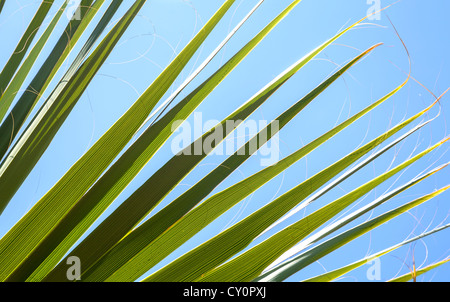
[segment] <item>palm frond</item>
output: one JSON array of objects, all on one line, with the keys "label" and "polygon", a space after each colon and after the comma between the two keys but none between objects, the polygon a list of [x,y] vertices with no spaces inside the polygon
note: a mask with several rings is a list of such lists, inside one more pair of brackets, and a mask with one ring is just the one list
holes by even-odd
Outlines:
[{"label": "palm frond", "polygon": [[[263,194],[272,181],[324,147],[333,150],[354,141],[349,126],[357,127],[363,117],[393,114],[386,106],[387,101],[399,96],[412,78],[410,53],[397,31],[399,39],[406,50],[410,65],[408,77],[379,99],[333,126],[316,125],[313,114],[328,114],[329,107],[340,103],[332,89],[357,65],[366,67],[364,60],[381,52],[383,43],[374,43],[337,68],[313,88],[305,89],[312,82],[307,69],[339,40],[344,39],[380,11],[374,12],[332,35],[283,71],[274,71],[271,81],[262,80],[262,87],[226,115],[198,132],[177,151],[165,155],[169,143],[188,121],[227,80],[237,75],[251,58],[266,47],[270,36],[287,29],[294,30],[285,19],[297,9],[302,0],[292,0],[281,6],[281,11],[243,44],[235,48],[227,60],[214,65],[220,53],[240,38],[268,1],[258,0],[236,26],[218,40],[221,25],[234,6],[242,7],[236,0],[225,0],[216,5],[209,18],[162,71],[144,86],[143,92],[103,134],[46,189],[46,193],[0,238],[0,280],[7,282],[72,282],[67,274],[67,263],[75,256],[82,262],[82,269],[75,281],[96,282],[129,282],[140,280],[147,282],[263,282],[284,281],[371,231],[401,215],[447,193],[450,186],[432,191],[424,180],[441,174],[449,163],[436,167],[441,157],[416,177],[405,171],[431,158],[450,138],[444,138],[420,150],[417,144],[411,148],[409,157],[394,165],[396,156],[414,136],[420,136],[440,118],[444,93],[429,106],[414,108],[415,113],[388,127],[330,163],[326,155],[317,156],[325,164],[311,176],[300,180],[290,179],[291,189],[275,196],[270,202],[254,204],[252,211],[226,229],[209,231],[212,226],[231,213],[233,208],[255,193]],[[42,1],[21,35],[12,54],[7,54],[0,78],[0,219],[4,218],[4,210],[23,205],[22,192],[47,152],[54,152],[50,146],[61,136],[65,125],[108,61],[137,17],[148,4],[146,0],[124,1],[82,0],[72,7],[68,1]],[[244,139],[205,175],[199,175],[202,165],[264,107],[273,105],[276,97],[306,73],[301,86],[292,88],[302,93],[290,107],[272,116],[260,129]],[[315,138],[282,158],[258,168],[234,183],[233,176],[251,162],[251,158],[270,144],[279,143],[279,135],[287,133],[299,120],[306,123],[294,130],[301,133],[313,130]],[[349,264],[305,280],[309,282],[334,281],[368,262],[429,236],[439,234],[449,227],[442,222],[438,227]],[[429,193],[385,211],[395,197],[420,185]],[[412,269],[410,273],[388,280],[392,282],[407,282],[448,262],[448,257],[431,265]],[[394,158],[385,171],[378,172],[354,186],[355,178],[363,178],[368,167],[385,161],[387,155],[394,152]],[[211,41],[219,42],[200,65],[193,57],[202,58],[201,49]],[[388,182],[392,185],[379,197],[366,204],[361,202]],[[280,58],[269,54],[257,64],[264,68]],[[181,182],[198,178],[191,187],[178,194]],[[380,215],[361,222],[357,220],[375,210],[383,211]],[[406,174],[407,179],[395,188],[393,177]],[[353,188],[342,193],[335,192],[350,181]],[[140,175],[150,162],[154,170],[150,175]],[[432,119],[427,116],[439,106],[439,114]],[[242,92],[233,86],[227,97]],[[44,57],[47,44],[53,41],[54,45]],[[159,154],[167,157],[166,162],[158,163]],[[316,30],[304,25],[295,30]],[[60,22],[64,31],[59,37],[57,32]],[[113,92],[120,96],[119,87],[111,87]],[[184,73],[188,67],[193,69],[186,78]],[[0,13],[6,1],[0,0]],[[290,97],[283,97],[283,102],[289,102]]]}]

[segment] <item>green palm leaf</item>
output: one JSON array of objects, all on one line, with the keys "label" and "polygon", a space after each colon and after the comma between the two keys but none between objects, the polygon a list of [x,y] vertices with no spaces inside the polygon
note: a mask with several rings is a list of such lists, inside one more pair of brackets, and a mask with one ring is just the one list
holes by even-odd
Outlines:
[{"label": "green palm leaf", "polygon": [[419,276],[424,274],[449,262],[450,262],[450,259],[446,259],[444,260],[415,271],[411,273],[400,276],[390,280],[387,282],[408,282],[414,279],[414,280]]},{"label": "green palm leaf", "polygon": [[430,231],[424,233],[420,235],[404,241],[396,245],[377,253],[364,258],[355,262],[351,264],[340,268],[312,278],[303,281],[306,282],[331,282],[353,270],[364,265],[393,251],[401,247],[422,239],[426,237],[444,230],[450,227],[450,223],[442,227],[438,227]]},{"label": "green palm leaf", "polygon": [[[122,236],[126,235],[126,230],[131,229],[122,227],[120,223],[121,217],[131,217],[129,209],[137,210],[143,207],[135,203],[138,202],[147,205],[147,207],[151,205],[155,206],[170,190],[174,188],[173,184],[179,182],[196,165],[207,155],[203,150],[201,154],[194,154],[197,145],[204,146],[211,136],[215,136],[215,129],[222,129],[228,131],[230,127],[226,127],[228,120],[234,122],[233,128],[235,128],[244,120],[277,89],[289,79],[305,62],[301,60],[295,64],[279,76],[247,102],[224,120],[221,124],[214,129],[208,132],[189,146],[185,148],[182,154],[192,154],[186,155],[176,156],[157,172],[126,201],[122,205],[117,211],[110,216],[111,223],[104,226],[103,230],[121,229]],[[256,143],[249,142],[243,147],[242,152],[237,152],[232,160],[237,159],[241,164],[252,155],[250,146],[256,145],[256,150],[263,145],[274,135],[280,130],[317,96],[343,74],[348,69],[375,48],[373,47],[357,57],[293,106],[282,115],[275,120],[279,122],[278,129],[270,129],[273,127],[271,123],[252,140]],[[105,233],[96,236],[90,236],[91,242],[95,242],[96,249],[100,246],[99,241],[111,238]],[[154,189],[157,183],[163,189],[163,193],[152,202],[155,190]],[[114,266],[103,265],[104,268],[108,267],[111,272],[116,265],[122,262],[126,262],[126,258],[118,262],[114,261]],[[223,133],[220,140],[215,140],[213,144],[218,145],[229,133]],[[163,179],[162,176],[170,174],[170,171],[177,171],[176,175]],[[173,218],[165,221],[169,223],[174,223],[177,218]],[[91,251],[89,255],[92,255],[92,244],[86,249]],[[139,217],[144,217],[147,212],[142,211]],[[167,190],[165,186],[166,179],[169,184]],[[78,249],[77,254],[82,255]],[[108,247],[112,246],[110,242]],[[121,213],[120,209],[124,209]]]},{"label": "green palm leaf", "polygon": [[[217,281],[224,282],[233,280],[242,282],[251,280],[259,276],[265,268],[299,242],[312,233],[358,199],[400,171],[432,151],[441,146],[441,142],[408,160],[391,170],[381,175],[333,202],[302,219],[281,231],[250,250],[220,267],[206,274],[199,280],[204,281]],[[440,193],[445,192],[443,189]]]},{"label": "green palm leaf", "polygon": [[[300,4],[301,0],[267,4],[281,7],[281,11],[218,67],[211,62],[236,39],[242,38],[250,19],[258,16],[265,1],[259,0],[245,16],[200,64],[191,61],[211,41],[218,41],[214,34],[229,13],[233,24],[232,6],[242,7],[236,0],[223,0],[216,4],[204,3],[214,8],[210,18],[184,47],[125,112],[62,176],[0,239],[0,280],[9,282],[98,281],[117,282],[142,280],[146,282],[216,282],[283,281],[317,261],[398,216],[448,191],[447,186],[363,222],[356,221],[373,210],[387,206],[390,200],[423,182],[449,165],[445,164],[416,176],[409,175],[405,183],[347,214],[347,209],[394,177],[435,154],[448,138],[417,152],[415,148],[406,159],[373,176],[341,195],[338,190],[361,177],[366,177],[370,165],[377,165],[391,152],[399,154],[411,138],[436,121],[440,115],[412,125],[440,104],[445,93],[431,105],[407,118],[335,161],[311,177],[294,184],[292,189],[255,209],[240,221],[222,231],[206,232],[228,215],[235,206],[254,193],[265,193],[270,181],[302,160],[310,167],[308,155],[327,142],[334,156],[334,148],[351,143],[351,125],[369,113],[387,114],[373,110],[395,96],[411,79],[412,61],[406,45],[397,34],[407,53],[410,69],[407,79],[387,94],[344,121],[317,135],[315,139],[275,163],[261,162],[262,167],[240,181],[217,190],[255,155],[266,146],[274,148],[279,141],[278,136],[300,113],[307,123],[299,132],[317,131],[321,126],[311,114],[316,99],[328,95],[332,98],[320,108],[318,114],[328,113],[338,98],[334,93],[334,83],[382,43],[363,51],[331,73],[326,79],[279,115],[248,140],[231,150],[226,145],[227,157],[205,175],[199,175],[201,167],[234,132],[239,132],[263,105],[269,106],[269,98],[295,80],[295,75],[309,77],[303,68],[347,34],[380,11],[374,12],[333,35],[282,72],[221,121],[212,124],[208,131],[194,127],[196,140],[185,142],[178,155],[173,148],[180,137],[174,138],[167,162],[159,166],[157,154],[163,156],[171,138],[189,118],[217,89],[242,63],[275,30],[317,30],[306,23],[296,29],[288,23],[280,24]],[[0,74],[0,213],[24,206],[30,183],[46,159],[45,154],[54,141],[67,133],[63,126],[74,110],[82,105],[80,101],[101,68],[106,68],[108,59],[145,5],[158,15],[158,5],[145,0],[129,1],[81,0],[74,3],[64,0],[51,12],[55,1],[38,1],[12,55],[5,53],[5,65]],[[372,260],[418,240],[447,229],[450,225],[444,225],[347,265],[304,281],[311,282],[332,281]],[[448,258],[425,267],[412,268],[410,273],[388,280],[392,282],[407,282],[448,262]],[[116,207],[113,203],[131,187],[150,160],[155,172],[149,176]],[[181,183],[193,178],[200,180],[172,199]],[[81,268],[71,277],[68,267],[73,258],[80,260]],[[154,29],[152,47],[157,46],[157,39],[172,43]],[[280,59],[270,53],[257,63],[261,65]],[[64,32],[59,36],[56,32],[64,11],[70,20],[61,23]],[[47,57],[41,58],[46,44],[55,41]],[[245,71],[251,81],[259,81],[250,68]],[[182,73],[192,62],[192,70],[184,80]],[[305,217],[298,214],[306,207],[314,209]],[[316,200],[330,199],[316,209]],[[298,39],[299,44],[308,40],[306,36]],[[240,91],[233,86],[230,96]],[[2,221],[9,223],[9,218],[2,215]],[[75,49],[74,59],[67,60]],[[0,13],[5,2],[0,0]],[[281,231],[272,231],[283,224]],[[303,79],[302,86],[311,84]],[[71,19],[71,9],[77,9]],[[112,91],[120,93],[117,86]]]},{"label": "green palm leaf", "polygon": [[[33,18],[29,24],[26,30],[18,44],[13,53],[0,74],[0,104],[2,103],[1,99],[7,87],[11,81],[19,66],[25,56],[45,18],[48,14],[53,4],[54,0],[48,1],[42,1],[42,2]],[[5,2],[4,0],[0,1],[0,13],[2,9]],[[0,121],[3,119],[4,115],[0,114]],[[64,9],[66,3],[64,3],[62,9]]]},{"label": "green palm leaf", "polygon": [[[122,178],[125,171],[124,167],[125,163],[134,162],[143,166],[142,161],[136,161],[136,156],[143,154],[136,152],[142,150],[149,143],[140,139],[131,147],[134,152],[126,152],[111,169],[106,172],[105,176],[100,179],[94,186],[61,221],[34,251],[22,265],[20,269],[22,276],[25,271],[31,272],[30,270],[35,269],[36,265],[48,258],[41,266],[45,271],[46,274],[55,265],[74,243],[98,217],[115,198],[110,195],[106,194],[103,199],[103,203],[96,204],[99,194],[97,187],[101,190],[108,189],[114,189],[114,186],[108,187],[102,185],[103,181],[108,180],[111,184],[111,180],[108,176],[115,177],[117,184],[124,188],[131,179],[130,175],[126,184]],[[44,276],[36,271],[30,278],[37,278]],[[134,158],[131,160],[126,157],[129,153]],[[225,40],[229,40],[231,35]],[[109,204],[104,202],[109,200]],[[221,49],[225,43],[222,43]],[[217,54],[218,50],[213,53]],[[96,246],[99,246],[98,241]],[[247,16],[244,20],[248,19]],[[242,22],[239,27],[244,23]]]},{"label": "green palm leaf", "polygon": [[[388,221],[429,200],[448,189],[448,187],[434,193],[427,195],[397,208],[359,225],[326,241],[266,272],[259,277],[254,281],[265,282],[283,281],[288,277],[340,247],[383,224]],[[317,233],[302,243],[302,247],[307,247],[318,241],[368,212],[404,191],[445,168],[449,164],[446,164],[431,171],[401,186],[386,194],[369,204],[339,220],[326,228]]]},{"label": "green palm leaf", "polygon": [[[219,265],[230,257],[250,244],[259,234],[293,208],[305,198],[323,185],[374,148],[424,114],[427,111],[423,111],[398,125],[382,135],[356,150],[345,157],[294,188],[266,206],[247,217],[237,224],[195,249],[181,257],[152,275],[145,280],[150,281],[163,281],[168,279],[181,281],[194,280],[209,270]],[[151,259],[158,259],[163,253],[170,245],[165,243],[162,247],[164,251],[158,251],[156,255],[151,257]],[[224,250],[215,248],[216,244],[223,244],[223,246],[232,246],[232,248]],[[214,217],[210,211],[202,214],[210,217]],[[197,221],[208,221],[208,218],[202,218]],[[217,204],[213,211],[217,211]],[[196,225],[203,225],[197,222]]]},{"label": "green palm leaf", "polygon": [[[192,221],[188,218],[176,227],[176,222],[189,212],[202,198],[206,197],[220,181],[230,174],[231,169],[235,163],[230,164],[231,158],[220,165],[211,173],[181,196],[150,218],[124,238],[101,259],[100,265],[94,269],[103,272],[101,267],[113,267],[104,265],[112,262],[116,266],[125,260],[135,256],[139,253],[145,254],[146,250],[143,248],[148,245],[160,235],[173,226],[175,234],[175,229],[183,230],[184,236],[183,243],[194,233],[186,232],[185,226],[188,226]],[[285,170],[336,134],[341,131],[362,116],[389,98],[389,94],[363,110],[299,150],[274,165],[269,167],[242,181],[226,190],[229,198],[234,198],[235,203],[239,202],[280,173]],[[204,212],[211,213],[218,202],[214,197],[205,201],[205,205],[199,205],[199,210],[207,206]],[[234,155],[238,163],[245,159],[245,155],[237,157],[238,151]],[[218,216],[212,216],[212,219]],[[201,218],[206,219],[206,216]],[[196,232],[199,230],[192,230]]]},{"label": "green palm leaf", "polygon": [[[80,202],[80,207],[89,204],[101,202],[109,204],[118,195],[145,164],[170,136],[175,130],[173,126],[173,122],[187,118],[195,109],[219,84],[289,13],[293,8],[302,1],[296,0],[290,5],[261,31],[214,74],[171,110],[160,120],[144,132],[139,138],[125,153],[86,194]],[[124,224],[116,236],[115,241],[111,241],[110,245],[120,240],[123,235],[142,219],[149,210],[147,204],[143,204],[144,208],[135,208],[134,212],[134,216],[127,215],[128,219],[123,221]],[[102,229],[107,229],[107,235],[113,235],[109,228],[112,224],[108,222],[113,220],[113,225],[115,229],[119,229],[113,215],[95,232],[103,233]],[[90,259],[98,256],[89,251],[83,261],[90,264]],[[264,100],[267,96],[268,91],[263,91],[255,100]],[[296,68],[296,71],[309,60],[314,55],[311,55],[303,60]],[[272,89],[280,84],[280,81],[273,85]],[[286,78],[292,75],[293,71],[291,70],[291,74],[284,75]],[[102,241],[105,242],[106,237],[102,237]],[[101,247],[97,241],[96,246]],[[139,196],[139,191],[137,191],[136,196]],[[120,218],[123,214],[117,214]],[[51,277],[53,278],[62,279],[59,277]],[[108,224],[106,228],[101,227]],[[155,205],[150,202],[150,206]],[[83,253],[78,250],[77,253]]]},{"label": "green palm leaf", "polygon": [[[34,248],[36,243],[42,240],[42,236],[52,228],[54,221],[59,219],[56,208],[51,206],[51,200],[61,209],[61,190],[57,188],[43,197],[39,203],[6,235],[0,241],[0,254],[7,253],[13,253],[15,260],[1,266],[0,275],[3,278],[10,274],[10,269],[18,265],[29,252]],[[87,84],[110,53],[113,47],[118,41],[132,20],[144,3],[137,1],[130,9],[124,17],[119,21],[93,53],[76,73],[69,84],[66,86],[60,96],[62,99],[67,98],[73,101],[79,98]],[[68,110],[68,108],[60,108],[52,108],[47,113],[39,124],[36,130],[39,133],[48,134],[48,129],[58,122],[57,117],[62,119],[65,117],[60,115],[60,110]],[[23,237],[19,235],[21,240],[12,240],[20,246],[21,253],[14,252],[15,248],[9,245],[8,241],[22,232],[31,232],[33,235]],[[31,145],[21,152],[25,152],[25,154],[18,158],[26,157],[26,152],[32,152],[36,146]],[[73,176],[70,173],[56,185],[64,186],[64,179],[69,179]],[[6,178],[5,174],[1,174],[0,183],[4,183],[12,178]],[[14,167],[14,163],[20,164],[16,156],[8,167]],[[40,220],[41,214],[51,222],[42,224],[42,220]],[[77,164],[71,171],[76,174],[78,171]],[[33,228],[33,222],[41,227],[37,228]],[[68,189],[72,187],[78,188],[78,184],[73,184]],[[27,165],[26,160],[21,159],[22,164]],[[44,141],[36,142],[38,144],[45,144],[45,136]],[[37,137],[32,137],[34,143]],[[66,204],[71,201],[67,199]],[[49,212],[45,213],[46,208]],[[24,169],[15,172],[18,173]],[[69,180],[66,184],[70,184]],[[47,213],[51,213],[50,217]]]},{"label": "green palm leaf", "polygon": [[[71,19],[52,51],[35,76],[4,121],[0,127],[0,158],[3,158],[9,147],[23,125],[26,119],[59,69],[62,65],[77,42],[104,1],[97,1],[91,8],[92,0],[82,0],[79,5],[80,19],[76,18]],[[0,102],[0,119],[2,119],[19,90],[38,55],[51,33],[68,2],[65,1],[47,29],[37,43],[4,93]],[[13,187],[4,193],[8,201],[12,196],[10,192],[15,192],[16,187]],[[0,204],[0,212],[3,211],[5,203],[2,201]]]},{"label": "green palm leaf", "polygon": [[0,13],[1,13],[6,0],[0,0]]}]

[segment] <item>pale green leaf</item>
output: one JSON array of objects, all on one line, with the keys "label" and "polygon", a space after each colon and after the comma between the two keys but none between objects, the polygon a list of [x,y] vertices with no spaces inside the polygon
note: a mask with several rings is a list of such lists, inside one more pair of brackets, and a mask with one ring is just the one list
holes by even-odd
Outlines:
[{"label": "pale green leaf", "polygon": [[449,262],[450,262],[450,259],[446,259],[444,260],[436,263],[423,268],[417,270],[399,277],[397,277],[388,281],[389,282],[408,282],[412,280],[416,280],[418,276],[420,276],[443,265]]}]

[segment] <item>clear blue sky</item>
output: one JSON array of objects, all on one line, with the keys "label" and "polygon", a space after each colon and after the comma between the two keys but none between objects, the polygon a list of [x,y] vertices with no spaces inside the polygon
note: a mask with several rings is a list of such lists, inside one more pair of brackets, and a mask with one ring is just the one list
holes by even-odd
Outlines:
[{"label": "clear blue sky", "polygon": [[[272,120],[316,86],[337,67],[379,41],[385,43],[320,96],[281,132],[281,152],[284,157],[381,97],[402,82],[409,67],[407,55],[388,18],[392,21],[406,45],[411,56],[413,76],[436,95],[443,93],[450,85],[449,35],[450,21],[447,16],[450,3],[444,0],[403,0],[388,9],[372,24],[350,32],[321,54],[280,89],[250,118]],[[175,51],[179,51],[220,6],[222,1],[190,0],[149,0],[87,90],[49,148],[4,213],[0,222],[0,236],[5,233],[123,113],[172,59]],[[345,26],[358,20],[365,15],[370,6],[363,0],[305,0],[262,42],[204,102],[197,110],[206,119],[223,119],[282,71]],[[353,150],[360,144],[376,137],[389,127],[423,109],[434,101],[433,96],[412,80],[400,93],[330,141],[230,211],[191,240],[155,269],[179,256],[230,224],[237,221]],[[402,241],[413,231],[416,235],[443,222],[449,213],[450,193],[446,193],[383,226],[314,264],[289,280],[296,281],[342,266]],[[450,116],[448,96],[443,99],[440,117],[397,149],[388,153],[309,207],[306,214],[353,189],[387,169],[395,157],[394,166],[406,159],[416,146],[418,152],[448,135],[446,121]],[[230,57],[292,1],[286,0],[266,0],[248,22],[183,94],[188,93]],[[3,41],[0,50],[0,66],[4,65],[41,1],[35,0],[7,1],[0,18],[0,35]],[[244,0],[236,3],[176,83],[173,90],[187,77],[192,68],[198,66],[258,1]],[[374,200],[390,187],[402,184],[431,166],[435,167],[450,160],[446,145],[414,165],[403,174],[370,193],[359,206]],[[449,256],[449,230],[415,244],[415,257],[417,264],[430,264]],[[449,184],[450,173],[447,169],[400,195],[375,211],[372,216]],[[125,199],[172,156],[169,145],[157,154],[116,201],[106,215]],[[382,280],[408,271],[405,265],[412,264],[411,247],[406,247],[382,258]],[[225,157],[210,156],[176,188],[156,210],[167,204],[221,162]],[[216,192],[260,170],[259,158],[252,158],[217,188]],[[446,265],[418,279],[426,281],[450,281],[450,265]],[[345,281],[366,281],[367,265],[349,274]],[[55,43],[55,39],[49,41],[39,60],[43,61]],[[58,28],[61,33],[68,19],[62,18]],[[132,1],[125,1],[120,14],[129,7]],[[382,7],[395,1],[381,0]],[[53,9],[53,13],[62,1],[58,0]],[[438,108],[430,113],[430,117],[437,114]],[[367,215],[357,222],[368,219]]]}]

